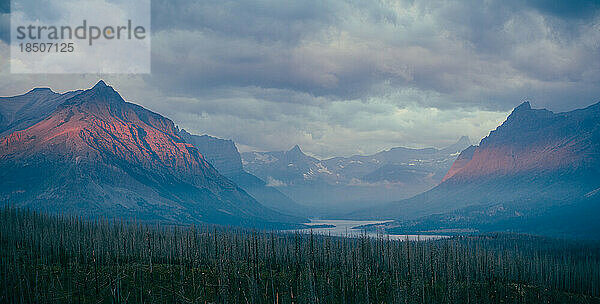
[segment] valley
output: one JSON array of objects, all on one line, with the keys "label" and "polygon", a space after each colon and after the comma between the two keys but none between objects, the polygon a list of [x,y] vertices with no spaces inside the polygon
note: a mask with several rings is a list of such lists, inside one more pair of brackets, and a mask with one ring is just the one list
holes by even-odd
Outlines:
[{"label": "valley", "polygon": [[[0,303],[124,304],[128,303],[197,304],[600,304],[600,1],[330,0],[326,1],[238,0],[230,1],[164,0],[0,0]],[[70,35],[39,38],[60,27]],[[26,28],[41,31],[36,35],[23,35]],[[118,39],[120,28],[133,30]]]}]

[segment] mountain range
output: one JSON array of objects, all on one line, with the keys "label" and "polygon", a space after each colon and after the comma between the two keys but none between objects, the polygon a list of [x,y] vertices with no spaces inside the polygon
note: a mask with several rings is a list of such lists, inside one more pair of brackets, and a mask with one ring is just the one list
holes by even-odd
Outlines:
[{"label": "mountain range", "polygon": [[349,157],[338,157],[322,160],[306,155],[297,145],[287,151],[265,152],[242,152],[243,167],[249,172],[257,176],[301,204],[309,206],[328,216],[337,216],[354,210],[409,197],[430,189],[438,184],[450,168],[453,162],[461,151],[471,145],[468,137],[464,136],[454,144],[444,149],[429,148],[417,149],[397,147],[371,155],[357,155]]},{"label": "mountain range", "polygon": [[55,93],[48,89],[35,89],[23,95],[0,99],[2,113],[0,125],[5,136],[0,139],[0,201],[19,207],[30,208],[56,213],[73,213],[88,217],[102,216],[128,218],[175,223],[208,223],[262,227],[296,227],[306,219],[297,216],[285,215],[264,206],[213,167],[194,146],[183,139],[172,121],[133,103],[125,102],[113,88],[100,81],[93,88],[83,91],[75,91],[62,94]]},{"label": "mountain range", "polygon": [[0,97],[0,203],[54,213],[77,214],[86,217],[136,218],[145,221],[158,221],[172,224],[205,223],[270,228],[299,228],[311,216],[363,219],[393,219],[380,227],[393,234],[419,233],[438,234],[497,231],[507,231],[592,238],[599,238],[600,225],[596,218],[600,211],[600,103],[570,112],[556,113],[543,109],[532,109],[528,101],[516,107],[503,123],[477,145],[472,145],[466,136],[447,148],[416,149],[397,147],[374,154],[320,159],[305,154],[297,145],[288,151],[240,153],[233,141],[205,135],[199,136],[180,129],[169,119],[123,99],[113,88],[100,81],[93,88],[58,94],[47,88],[37,88],[17,97]]},{"label": "mountain range", "polygon": [[393,223],[387,225],[388,230],[397,233],[464,231],[494,231],[503,230],[541,234],[586,236],[597,238],[600,227],[596,217],[600,209],[600,103],[570,112],[556,113],[543,109],[532,109],[529,103],[525,102],[514,109],[505,122],[481,141],[478,146],[469,147],[460,154],[444,178],[441,184],[430,190],[409,199],[353,213],[366,218],[376,217],[398,219]]},{"label": "mountain range", "polygon": [[265,206],[272,209],[287,214],[293,214],[305,216],[310,213],[307,207],[299,204],[275,188],[268,186],[266,182],[244,170],[240,154],[234,142],[231,140],[222,139],[207,135],[193,135],[183,129],[178,133],[185,141],[195,146],[202,154],[219,172],[242,188]]}]

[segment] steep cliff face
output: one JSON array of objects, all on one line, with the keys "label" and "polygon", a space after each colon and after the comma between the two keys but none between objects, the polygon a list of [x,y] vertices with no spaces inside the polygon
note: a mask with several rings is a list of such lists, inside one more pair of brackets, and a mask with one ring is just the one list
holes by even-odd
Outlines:
[{"label": "steep cliff face", "polygon": [[175,222],[202,222],[241,225],[269,226],[295,222],[300,219],[283,215],[264,207],[213,168],[192,144],[186,143],[179,135],[172,121],[137,105],[125,102],[118,93],[101,81],[91,89],[75,94],[60,104],[53,113],[38,123],[24,130],[15,132],[3,138],[0,143],[0,196],[6,203],[56,212],[70,212],[88,216],[105,215],[113,217],[128,217]]},{"label": "steep cliff face", "polygon": [[[560,211],[573,216],[585,217],[589,210],[600,207],[595,190],[600,188],[600,119],[600,103],[578,110],[562,113],[532,109],[528,103],[523,103],[513,111],[503,124],[493,131],[476,147],[471,147],[461,153],[439,186],[412,198],[369,211],[372,215],[378,214],[413,220],[422,216],[430,216],[416,222],[427,223],[428,228],[445,227],[500,229],[521,229],[527,231],[526,223],[551,224],[550,218],[556,218]],[[571,224],[578,218],[570,218]]]},{"label": "steep cliff face", "polygon": [[178,133],[185,141],[195,146],[205,157],[222,175],[231,176],[243,173],[242,161],[239,153],[233,141],[218,138],[206,135],[199,136],[190,134],[186,130],[182,130]]},{"label": "steep cliff face", "polygon": [[445,178],[455,182],[466,181],[480,177],[487,177],[535,173],[550,173],[560,170],[569,170],[574,171],[592,169],[598,164],[598,158],[595,154],[599,151],[597,139],[598,133],[598,104],[582,110],[556,114],[547,110],[533,110],[527,101],[516,108],[502,125],[481,141],[480,145],[473,152],[472,158],[462,169]]}]

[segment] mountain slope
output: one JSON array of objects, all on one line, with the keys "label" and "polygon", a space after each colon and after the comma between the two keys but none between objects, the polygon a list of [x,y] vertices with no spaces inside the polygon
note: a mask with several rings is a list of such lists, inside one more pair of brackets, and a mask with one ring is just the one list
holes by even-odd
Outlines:
[{"label": "mountain slope", "polygon": [[0,198],[8,204],[54,212],[76,213],[86,216],[134,217],[149,220],[158,220],[176,223],[202,222],[224,224],[262,226],[279,226],[298,222],[303,219],[282,215],[263,206],[214,169],[191,144],[186,143],[178,134],[172,121],[137,105],[125,102],[118,93],[101,81],[91,89],[78,93],[61,103],[52,114],[36,124],[24,130],[15,132],[3,138],[0,143]]},{"label": "mountain slope", "polygon": [[306,215],[308,212],[304,206],[300,205],[285,195],[275,188],[267,185],[263,180],[243,170],[241,157],[233,141],[218,138],[206,135],[199,136],[191,134],[184,130],[180,130],[179,135],[187,142],[193,144],[212,165],[222,174],[234,182],[265,206],[274,210],[287,214]]},{"label": "mountain slope", "polygon": [[22,95],[11,97],[0,97],[0,137],[13,133],[13,132],[25,129],[39,122],[51,113],[61,104],[66,100],[80,93],[82,91],[73,91],[62,94],[56,93],[48,88],[36,88]]},{"label": "mountain slope", "polygon": [[402,223],[403,229],[438,229],[468,228],[531,231],[530,223],[553,225],[550,219],[561,213],[576,214],[581,218],[570,218],[571,223],[584,218],[592,208],[599,208],[598,199],[594,191],[600,187],[600,107],[600,102],[587,108],[564,113],[554,113],[547,110],[533,110],[528,103],[523,103],[512,112],[505,122],[481,141],[480,145],[463,151],[440,185],[429,191],[406,200],[384,206],[375,210],[364,211],[363,216],[393,217],[411,221]]}]

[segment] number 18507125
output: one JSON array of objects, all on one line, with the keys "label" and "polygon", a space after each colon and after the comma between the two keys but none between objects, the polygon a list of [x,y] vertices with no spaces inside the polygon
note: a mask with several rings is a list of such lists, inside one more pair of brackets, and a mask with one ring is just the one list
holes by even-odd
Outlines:
[{"label": "number 18507125", "polygon": [[52,53],[50,52],[59,53],[69,53],[74,52],[74,43],[20,43],[19,46],[21,52],[34,53]]}]

